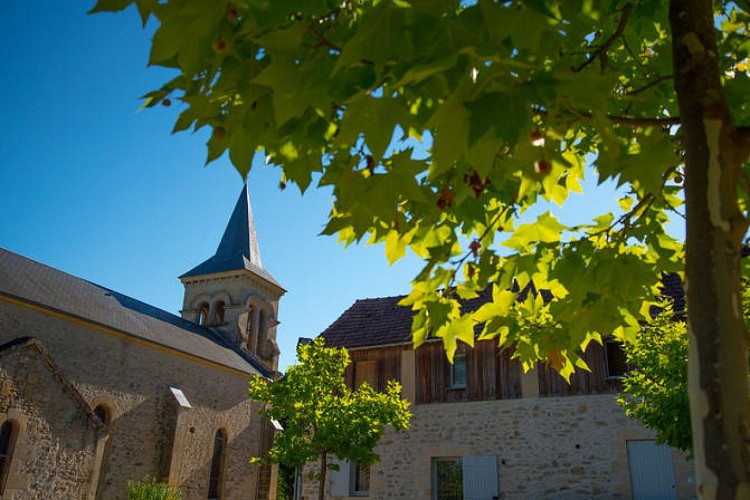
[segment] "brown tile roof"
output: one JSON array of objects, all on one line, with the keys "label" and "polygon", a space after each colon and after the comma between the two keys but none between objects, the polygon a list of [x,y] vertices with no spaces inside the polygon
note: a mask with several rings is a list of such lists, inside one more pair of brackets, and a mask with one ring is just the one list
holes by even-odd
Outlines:
[{"label": "brown tile roof", "polygon": [[[411,326],[413,313],[410,307],[399,306],[398,302],[406,296],[401,296],[363,299],[358,300],[325,330],[321,334],[328,346],[354,348],[411,342]],[[491,300],[491,292],[489,288],[478,297],[467,301],[462,305],[465,312],[476,310],[484,303]]]},{"label": "brown tile roof", "polygon": [[328,346],[349,348],[388,344],[409,342],[411,338],[411,322],[413,314],[409,307],[398,306],[398,302],[405,296],[393,296],[380,298],[359,299],[349,308],[321,334]]}]

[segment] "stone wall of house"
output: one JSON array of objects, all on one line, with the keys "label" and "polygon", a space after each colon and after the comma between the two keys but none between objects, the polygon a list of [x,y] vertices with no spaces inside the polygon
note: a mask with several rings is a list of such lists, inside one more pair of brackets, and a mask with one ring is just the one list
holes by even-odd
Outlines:
[{"label": "stone wall of house", "polygon": [[2,498],[17,500],[45,498],[50,499],[85,499],[90,491],[98,441],[104,434],[78,402],[45,363],[40,354],[33,346],[19,345],[0,354],[0,422],[11,421],[14,427],[14,444],[6,487]]},{"label": "stone wall of house", "polygon": [[[162,348],[119,336],[111,331],[42,310],[31,309],[0,301],[0,344],[21,336],[38,338],[64,374],[92,407],[103,404],[111,414],[110,434],[96,498],[111,500],[126,498],[128,481],[144,479],[147,475],[164,481],[171,468],[174,482],[179,485],[185,499],[206,499],[215,434],[218,428],[226,429],[228,442],[221,499],[253,498],[267,479],[248,463],[248,459],[259,452],[261,428],[265,425],[247,396],[247,376]],[[174,385],[183,391],[192,407],[180,409],[169,387]]]},{"label": "stone wall of house", "polygon": [[[412,406],[413,416],[410,430],[401,433],[387,432],[376,449],[382,460],[371,467],[370,498],[429,499],[431,494],[432,458],[459,457],[473,455],[493,455],[497,457],[500,498],[606,499],[631,498],[631,491],[626,442],[630,440],[653,439],[653,435],[624,414],[611,395],[588,395],[548,398],[533,397],[522,399],[478,402],[419,405]],[[695,498],[692,466],[679,452],[673,452],[678,499]],[[316,484],[306,481],[303,493],[305,500],[316,498]]]}]

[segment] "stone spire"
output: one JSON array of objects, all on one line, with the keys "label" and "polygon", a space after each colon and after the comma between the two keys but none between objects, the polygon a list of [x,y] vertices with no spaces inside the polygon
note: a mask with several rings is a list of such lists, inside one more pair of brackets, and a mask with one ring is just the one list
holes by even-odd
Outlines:
[{"label": "stone spire", "polygon": [[245,269],[275,284],[280,286],[263,267],[254,222],[247,184],[245,184],[234,209],[215,254],[210,258],[181,276],[181,278],[239,270]]}]

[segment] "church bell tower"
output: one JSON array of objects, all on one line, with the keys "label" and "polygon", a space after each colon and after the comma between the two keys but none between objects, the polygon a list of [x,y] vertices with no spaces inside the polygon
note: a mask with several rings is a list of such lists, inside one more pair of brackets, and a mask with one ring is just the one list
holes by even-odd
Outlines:
[{"label": "church bell tower", "polygon": [[204,262],[182,275],[180,279],[186,289],[181,314],[183,318],[213,329],[221,334],[228,340],[255,357],[273,371],[277,371],[279,350],[276,340],[276,332],[279,300],[285,292],[284,288],[263,268],[247,186],[245,183],[215,254]]}]

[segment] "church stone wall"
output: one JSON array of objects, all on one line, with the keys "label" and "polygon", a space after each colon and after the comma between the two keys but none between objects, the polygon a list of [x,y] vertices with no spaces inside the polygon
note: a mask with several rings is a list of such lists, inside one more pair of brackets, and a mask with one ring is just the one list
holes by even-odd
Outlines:
[{"label": "church stone wall", "polygon": [[0,423],[9,420],[13,422],[16,430],[16,438],[4,498],[16,500],[37,499],[85,499],[91,490],[91,481],[97,446],[100,435],[91,419],[46,365],[35,348],[27,344],[11,348],[0,357]]},{"label": "church stone wall", "polygon": [[[371,467],[370,499],[431,499],[432,458],[478,455],[492,455],[497,457],[500,498],[609,499],[630,499],[631,493],[626,441],[633,439],[653,439],[653,434],[627,417],[611,395],[588,395],[548,398],[532,398],[477,402],[412,405],[411,429],[398,433],[388,430],[376,448],[381,460]],[[673,452],[678,499],[695,498],[692,464],[680,453]],[[303,497],[308,500],[317,498],[316,482],[305,481]]]},{"label": "church stone wall", "polygon": [[[165,447],[177,448],[179,471],[175,476],[185,499],[206,499],[214,439],[217,429],[225,428],[229,441],[226,455],[222,499],[255,498],[256,489],[267,483],[268,478],[259,477],[259,471],[248,464],[248,459],[259,452],[262,421],[247,397],[248,376],[229,372],[223,369],[177,355],[172,352],[119,337],[109,332],[44,311],[29,309],[0,301],[0,344],[21,336],[30,336],[39,339],[64,374],[92,407],[103,403],[111,413],[110,433],[97,498],[118,500],[126,497],[128,481],[144,479],[147,475],[162,480],[173,453],[163,453]],[[172,413],[179,411],[170,390],[172,384],[182,390],[193,407],[184,410],[181,420]]]}]

